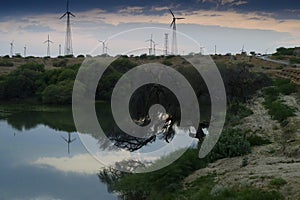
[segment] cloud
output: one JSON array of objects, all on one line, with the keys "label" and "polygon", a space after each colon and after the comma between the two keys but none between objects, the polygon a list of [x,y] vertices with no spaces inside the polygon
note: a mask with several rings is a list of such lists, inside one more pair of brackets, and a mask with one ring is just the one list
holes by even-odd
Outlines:
[{"label": "cloud", "polygon": [[91,155],[87,154],[81,154],[71,157],[62,157],[58,158],[54,157],[42,157],[31,163],[31,164],[35,165],[52,167],[60,171],[67,172],[81,173],[90,174],[96,174],[103,166],[92,157]]},{"label": "cloud", "polygon": [[122,9],[119,10],[119,13],[126,14],[138,14],[143,12],[144,8],[142,7],[135,6],[133,7],[126,7]]},{"label": "cloud", "polygon": [[164,7],[166,6],[162,7],[153,7],[152,6],[151,11],[164,11],[169,9],[169,7]]},{"label": "cloud", "polygon": [[56,30],[54,29],[53,29],[48,26],[40,25],[32,24],[30,25],[22,26],[19,28],[25,31],[34,32],[48,32],[48,33]]},{"label": "cloud", "polygon": [[202,3],[212,3],[217,5],[217,9],[220,6],[238,6],[246,4],[248,4],[248,1],[242,0],[202,0]]},{"label": "cloud", "polygon": [[[100,9],[96,9],[75,13],[77,17],[72,19],[72,32],[74,49],[76,53],[87,54],[94,47],[96,42],[124,30],[138,27],[153,26],[157,26],[169,28],[170,19],[170,15],[166,7],[149,8],[149,11],[141,7],[125,7],[122,12],[110,12]],[[11,18],[0,21],[1,32],[0,45],[4,47],[0,51],[1,54],[9,54],[9,48],[8,42],[15,39],[15,45],[16,52],[23,52],[24,43],[28,45],[28,54],[41,56],[46,52],[46,47],[42,44],[49,33],[54,43],[51,47],[53,54],[58,55],[58,44],[64,44],[66,25],[66,20],[59,20],[60,14],[54,14],[30,15]],[[223,28],[228,28],[252,30],[265,30],[274,31],[280,33],[287,33],[299,39],[300,32],[299,19],[284,19],[286,20],[276,19],[274,13],[253,12],[243,13],[231,10],[224,11],[202,10],[191,11],[189,10],[176,10],[178,17],[185,17],[185,19],[178,21],[178,26],[180,31],[186,31],[179,28],[182,24],[194,26],[194,28],[190,30],[192,34],[199,31],[199,26],[217,26]],[[237,0],[226,0],[227,4],[238,2]],[[203,1],[216,2],[211,0],[205,0]],[[222,37],[222,33],[221,35],[215,37]]]}]

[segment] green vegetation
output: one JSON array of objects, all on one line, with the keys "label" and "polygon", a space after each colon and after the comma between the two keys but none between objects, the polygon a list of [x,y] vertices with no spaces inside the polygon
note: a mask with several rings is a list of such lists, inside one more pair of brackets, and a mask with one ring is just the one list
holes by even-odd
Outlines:
[{"label": "green vegetation", "polygon": [[284,127],[287,123],[287,118],[295,115],[295,108],[292,108],[286,105],[283,101],[279,100],[279,94],[288,95],[296,91],[296,89],[295,85],[290,82],[289,80],[279,79],[275,79],[273,82],[273,86],[264,89],[263,92],[265,100],[264,102],[264,106],[268,109],[268,113],[272,116],[273,119],[278,121]]},{"label": "green vegetation", "polygon": [[287,48],[281,47],[276,49],[276,53],[273,55],[294,55],[294,52],[296,48]]},{"label": "green vegetation", "polygon": [[2,59],[1,61],[0,59],[0,66],[10,67],[14,66],[13,62],[10,61],[6,59]]},{"label": "green vegetation", "polygon": [[196,180],[189,185],[188,185],[187,189],[174,194],[167,199],[171,199],[175,197],[179,197],[179,199],[186,199],[221,200],[276,200],[280,200],[285,198],[277,191],[266,191],[258,189],[251,187],[244,188],[234,187],[225,187],[220,185],[216,185],[214,181],[215,175],[212,174],[207,176],[201,177]]},{"label": "green vegetation", "polygon": [[[184,193],[182,189],[182,180],[196,170],[202,168],[206,167],[208,163],[212,162],[218,159],[237,156],[245,155],[251,151],[250,144],[246,139],[245,135],[239,130],[235,129],[228,129],[223,132],[218,142],[209,155],[203,159],[198,158],[199,149],[188,149],[180,158],[170,165],[160,170],[148,173],[139,174],[121,173],[110,173],[110,169],[105,170],[99,174],[100,179],[104,182],[108,184],[111,189],[120,193],[123,198],[134,199],[171,199],[176,197],[178,190]],[[202,188],[201,185],[198,185],[200,191],[206,191],[206,186]],[[158,162],[163,162],[163,157],[162,160],[156,161],[154,165]]]},{"label": "green vegetation", "polygon": [[225,126],[226,125],[230,125],[232,126],[239,123],[240,121],[240,120],[253,114],[253,111],[245,106],[244,104],[236,102],[235,102],[231,104],[227,107],[226,120]]},{"label": "green vegetation", "polygon": [[68,62],[68,60],[66,59],[64,59],[53,63],[53,66],[56,67],[66,67]]},{"label": "green vegetation", "polygon": [[270,181],[270,185],[275,187],[278,188],[282,187],[284,185],[288,183],[282,178],[275,178]]},{"label": "green vegetation", "polygon": [[271,141],[267,139],[257,135],[252,135],[248,137],[247,138],[247,139],[251,146],[260,146],[262,145],[271,144]]},{"label": "green vegetation", "polygon": [[300,58],[294,57],[295,58],[290,58],[290,63],[293,64],[300,64]]},{"label": "green vegetation", "polygon": [[224,158],[240,156],[248,154],[251,151],[250,144],[247,140],[244,133],[240,131],[242,130],[236,129],[225,129],[222,133],[222,134],[217,143],[214,147],[212,151],[209,156],[210,160],[213,161]]},{"label": "green vegetation", "polygon": [[168,60],[165,60],[161,63],[168,66],[172,66],[174,64],[172,62]]}]

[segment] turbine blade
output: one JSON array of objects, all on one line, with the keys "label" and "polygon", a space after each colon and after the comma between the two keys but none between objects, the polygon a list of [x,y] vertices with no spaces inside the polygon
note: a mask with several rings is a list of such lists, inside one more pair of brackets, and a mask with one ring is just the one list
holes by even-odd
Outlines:
[{"label": "turbine blade", "polygon": [[170,12],[174,18],[175,18],[175,17],[172,11],[171,10],[170,8],[169,10]]},{"label": "turbine blade", "polygon": [[68,142],[68,140],[62,136],[60,137],[67,142]]},{"label": "turbine blade", "polygon": [[184,18],[175,18],[180,20],[181,19],[186,19]]},{"label": "turbine blade", "polygon": [[69,12],[71,16],[75,17],[75,15],[73,13]]},{"label": "turbine blade", "polygon": [[175,24],[175,20],[174,18],[170,26],[171,27]]},{"label": "turbine blade", "polygon": [[63,14],[59,19],[61,19],[65,17],[67,13],[67,12]]}]

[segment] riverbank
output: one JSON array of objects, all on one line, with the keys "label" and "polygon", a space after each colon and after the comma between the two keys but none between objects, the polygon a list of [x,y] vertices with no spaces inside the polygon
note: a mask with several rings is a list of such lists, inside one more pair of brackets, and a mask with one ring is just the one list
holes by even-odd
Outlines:
[{"label": "riverbank", "polygon": [[280,123],[272,119],[263,105],[264,97],[255,98],[248,106],[254,113],[250,116],[246,117],[237,127],[248,131],[247,136],[256,136],[269,141],[271,143],[253,147],[251,153],[245,156],[222,159],[210,164],[205,168],[196,171],[185,179],[183,183],[188,191],[189,185],[194,183],[202,177],[205,177],[209,174],[213,174],[215,187],[224,188],[235,188],[240,189],[246,187],[259,189],[265,191],[275,191],[281,194],[286,199],[300,199],[300,154],[299,150],[300,140],[300,131],[299,94],[281,96],[281,98],[289,106],[297,108],[296,116],[288,118],[289,123],[285,127],[281,127]]}]

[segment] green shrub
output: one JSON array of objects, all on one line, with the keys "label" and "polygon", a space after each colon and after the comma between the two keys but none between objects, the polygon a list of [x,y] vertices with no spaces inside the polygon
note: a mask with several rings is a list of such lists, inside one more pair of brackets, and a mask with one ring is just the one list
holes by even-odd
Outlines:
[{"label": "green shrub", "polygon": [[63,59],[63,60],[53,63],[53,66],[56,67],[66,67],[68,62],[68,60],[67,59]]},{"label": "green shrub", "polygon": [[161,63],[168,66],[172,66],[174,64],[172,62],[168,60],[165,60]]},{"label": "green shrub", "polygon": [[295,108],[292,108],[284,104],[280,101],[270,101],[266,100],[264,103],[265,107],[268,109],[268,113],[271,115],[272,119],[276,120],[281,123],[282,122],[284,122],[289,117],[295,116]]},{"label": "green shrub", "polygon": [[22,65],[18,68],[19,72],[21,70],[30,70],[38,72],[44,72],[45,70],[45,68],[43,64],[33,63],[27,63],[23,65]]},{"label": "green shrub", "polygon": [[279,92],[285,95],[290,95],[291,93],[295,93],[297,90],[296,85],[292,83],[288,83],[283,85],[278,86]]},{"label": "green shrub", "polygon": [[209,157],[210,161],[214,161],[220,159],[230,157],[240,156],[245,155],[251,152],[250,144],[247,140],[244,134],[238,129],[228,129],[224,130],[220,137],[218,142],[217,143],[214,147],[212,151],[209,155]]},{"label": "green shrub", "polygon": [[0,60],[0,66],[10,67],[14,66],[13,62],[11,62],[7,60]]},{"label": "green shrub", "polygon": [[291,58],[290,61],[291,64],[299,64],[300,62],[300,58],[298,58],[294,57],[296,58]]},{"label": "green shrub", "polygon": [[269,144],[271,144],[271,141],[260,136],[254,135],[250,135],[252,136],[247,137],[247,139],[249,142],[251,146],[259,146]]},{"label": "green shrub", "polygon": [[270,181],[270,185],[275,187],[278,188],[279,188],[284,185],[287,184],[287,181],[282,178],[275,178]]}]

